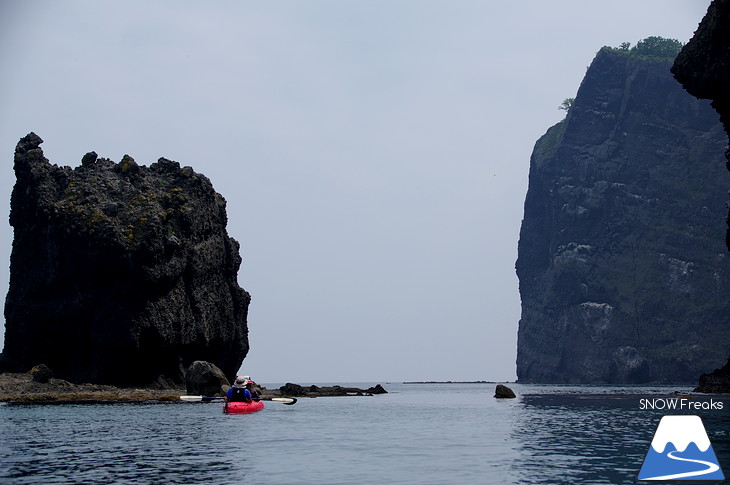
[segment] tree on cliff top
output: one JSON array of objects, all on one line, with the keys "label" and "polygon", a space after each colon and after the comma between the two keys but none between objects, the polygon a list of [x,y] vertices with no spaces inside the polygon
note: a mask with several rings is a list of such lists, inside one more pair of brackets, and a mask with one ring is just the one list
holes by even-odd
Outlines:
[{"label": "tree on cliff top", "polygon": [[636,46],[630,48],[630,43],[624,42],[618,47],[608,47],[609,49],[629,54],[630,55],[658,59],[674,59],[685,45],[676,39],[669,39],[657,36],[651,36],[639,41]]},{"label": "tree on cliff top", "polygon": [[632,55],[639,55],[648,57],[673,59],[678,55],[684,44],[676,39],[668,39],[657,36],[651,36],[639,41],[630,51]]},{"label": "tree on cliff top", "polygon": [[566,98],[561,104],[558,108],[558,109],[563,110],[567,112],[571,109],[573,104],[574,104],[575,98],[570,97],[572,98]]}]

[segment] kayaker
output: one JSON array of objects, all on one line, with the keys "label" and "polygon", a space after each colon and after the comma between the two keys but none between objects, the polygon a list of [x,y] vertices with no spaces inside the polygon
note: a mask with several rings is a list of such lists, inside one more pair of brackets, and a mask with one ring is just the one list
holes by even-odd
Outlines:
[{"label": "kayaker", "polygon": [[252,395],[249,389],[247,389],[247,385],[252,382],[243,377],[239,376],[235,380],[233,386],[229,389],[224,398],[225,402],[252,402]]},{"label": "kayaker", "polygon": [[250,388],[247,384],[247,388],[251,394],[252,399],[255,400],[259,400],[260,396],[258,392],[255,388],[256,384],[249,376],[243,376],[247,379],[247,383],[251,384]]},{"label": "kayaker", "polygon": [[258,391],[254,388],[255,382],[250,380],[248,380],[246,386],[246,390],[249,391],[250,395],[253,400],[259,400],[260,398]]}]

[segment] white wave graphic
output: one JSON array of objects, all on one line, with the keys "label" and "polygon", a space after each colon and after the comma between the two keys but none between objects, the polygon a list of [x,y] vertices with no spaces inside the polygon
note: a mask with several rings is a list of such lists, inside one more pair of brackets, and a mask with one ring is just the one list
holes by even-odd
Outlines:
[{"label": "white wave graphic", "polygon": [[702,423],[701,418],[695,415],[668,415],[662,417],[654,437],[651,443],[651,447],[658,453],[663,453],[667,444],[671,442],[679,452],[685,451],[690,442],[694,442],[701,452],[705,452],[711,445],[709,438]]},{"label": "white wave graphic", "polygon": [[673,451],[665,455],[670,459],[700,464],[708,466],[708,468],[703,470],[686,472],[669,475],[659,476],[641,479],[644,480],[673,480],[683,478],[695,477],[712,473],[720,469],[720,467],[716,464],[711,462],[700,460],[683,458],[672,455],[679,451]]}]

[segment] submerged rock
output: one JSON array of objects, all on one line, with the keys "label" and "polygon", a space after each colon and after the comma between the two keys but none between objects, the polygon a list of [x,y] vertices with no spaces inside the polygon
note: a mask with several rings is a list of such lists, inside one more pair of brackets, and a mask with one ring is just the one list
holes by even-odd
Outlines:
[{"label": "submerged rock", "polygon": [[6,327],[4,351],[0,359],[0,371],[23,372],[38,362],[46,362],[59,378],[74,382],[102,383],[125,386],[184,382],[184,369],[196,360],[206,360],[218,367],[232,380],[248,351],[247,313],[250,296],[236,282],[241,261],[238,242],[227,235],[226,202],[205,176],[164,157],[148,167],[137,163],[127,154],[119,164],[90,152],[83,157],[81,166],[73,168],[49,164],[40,147],[42,139],[33,133],[20,140],[16,148],[14,168],[17,180],[12,194],[10,220],[14,233],[10,267],[10,284],[5,306]]}]

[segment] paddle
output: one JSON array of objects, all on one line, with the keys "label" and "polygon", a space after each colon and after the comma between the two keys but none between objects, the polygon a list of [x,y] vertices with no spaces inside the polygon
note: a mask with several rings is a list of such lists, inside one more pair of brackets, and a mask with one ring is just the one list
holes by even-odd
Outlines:
[{"label": "paddle", "polygon": [[298,399],[294,398],[279,398],[273,397],[275,398],[262,398],[254,399],[254,401],[266,401],[279,402],[288,405],[292,405],[296,403]]},{"label": "paddle", "polygon": [[[212,396],[180,396],[180,400],[191,402],[202,402],[221,401],[224,399],[222,397]],[[272,398],[263,398],[253,399],[256,401],[266,401],[279,402],[288,405],[292,405],[297,402],[297,398],[284,398],[274,397]]]},{"label": "paddle", "polygon": [[201,402],[222,401],[224,397],[212,396],[204,396],[187,395],[183,396],[179,396],[181,400],[191,402]]}]

